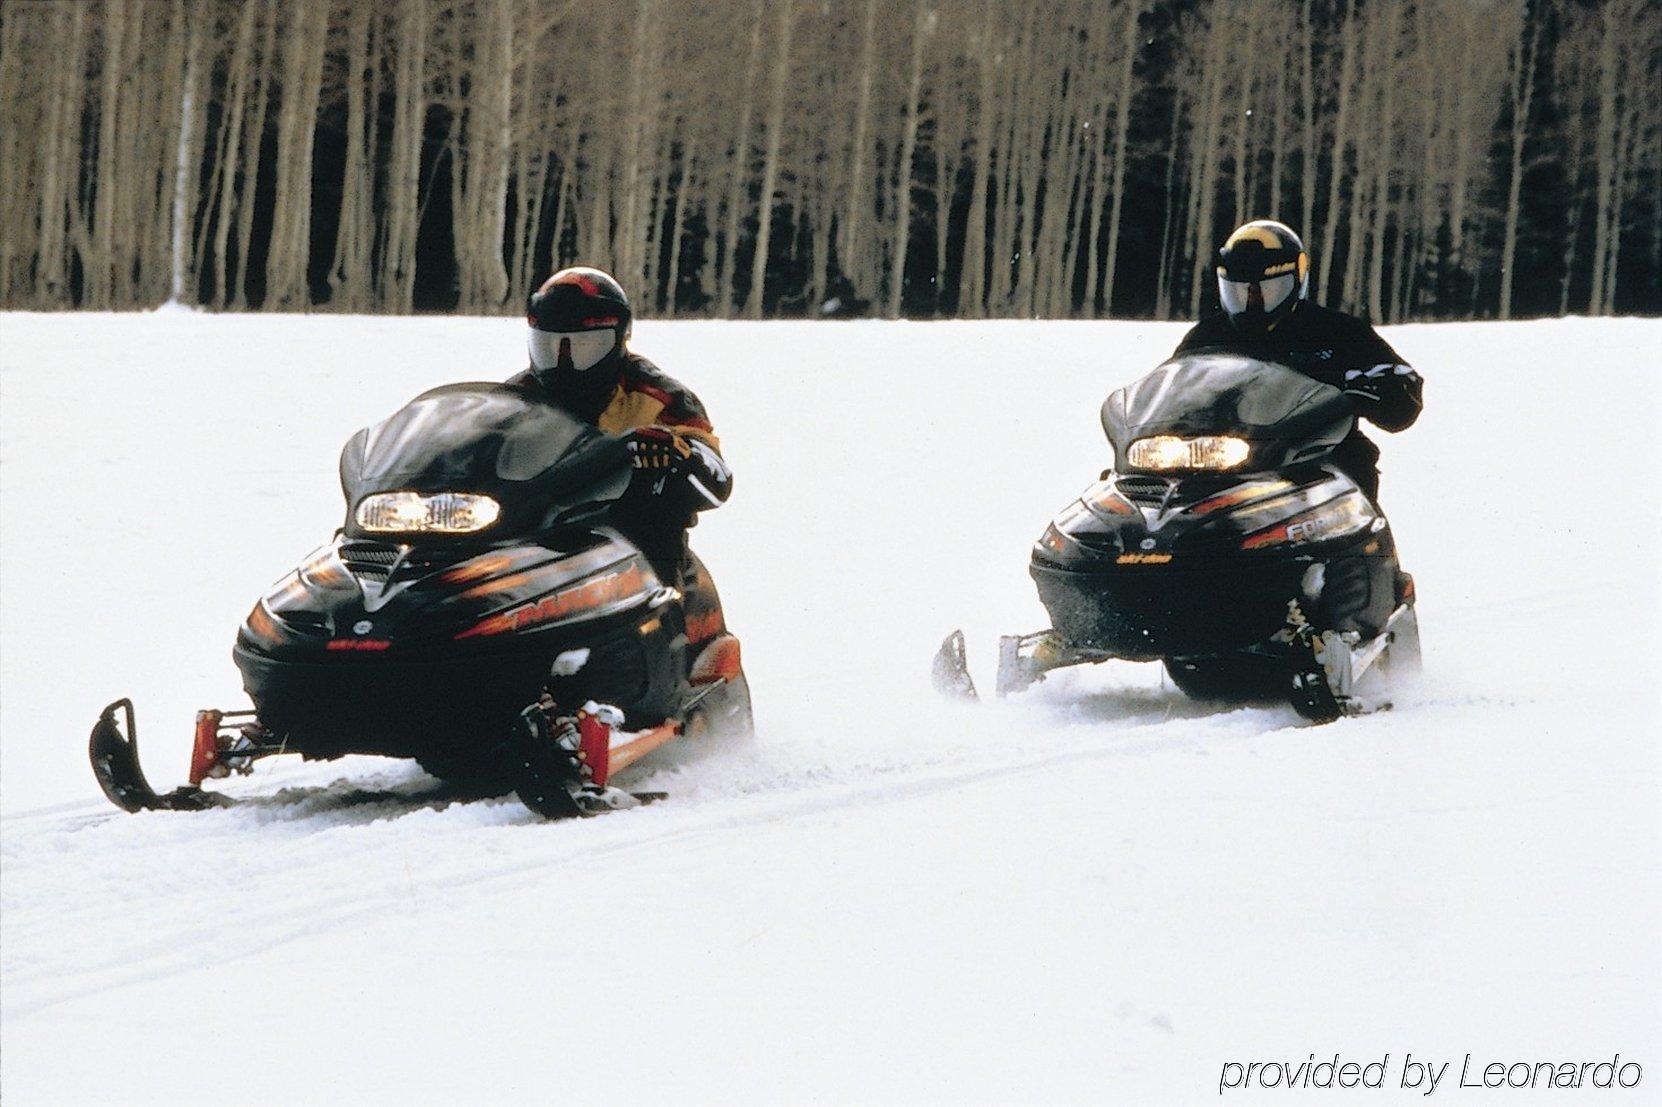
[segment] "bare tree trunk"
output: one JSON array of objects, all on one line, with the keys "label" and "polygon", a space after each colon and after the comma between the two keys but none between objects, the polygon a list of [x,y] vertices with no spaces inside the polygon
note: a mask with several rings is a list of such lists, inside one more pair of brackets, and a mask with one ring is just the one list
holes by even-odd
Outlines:
[{"label": "bare tree trunk", "polygon": [[786,98],[791,60],[791,41],[794,18],[794,0],[779,0],[779,23],[773,48],[776,52],[770,114],[767,125],[767,145],[758,202],[759,227],[755,252],[752,259],[751,281],[744,314],[753,320],[761,317],[764,305],[764,285],[772,233],[774,200],[777,187]]},{"label": "bare tree trunk", "polygon": [[752,33],[744,73],[744,87],[735,134],[733,152],[730,159],[729,187],[726,199],[724,248],[720,261],[716,313],[723,316],[734,308],[733,296],[742,213],[748,209],[747,195],[750,178],[750,126],[754,105],[753,99],[755,67],[760,57],[765,0],[755,0],[751,23]]},{"label": "bare tree trunk", "polygon": [[1009,69],[1009,90],[1006,95],[1009,106],[1003,140],[1003,153],[998,196],[995,207],[988,295],[988,311],[994,315],[1005,314],[1014,309],[1013,284],[1014,263],[1018,254],[1017,231],[1021,224],[1017,200],[1020,195],[1021,170],[1032,146],[1029,132],[1032,100],[1032,61],[1035,14],[1029,7],[1007,52],[1012,55],[1020,52],[1020,60],[1012,59]]},{"label": "bare tree trunk", "polygon": [[1367,294],[1370,314],[1374,320],[1384,320],[1387,304],[1384,262],[1386,235],[1392,209],[1390,199],[1391,158],[1394,146],[1396,70],[1399,5],[1387,5],[1384,13],[1383,50],[1380,55],[1384,61],[1380,79],[1382,104],[1376,146],[1372,156],[1375,162],[1374,201],[1372,207],[1371,265],[1367,282]]},{"label": "bare tree trunk", "polygon": [[366,73],[370,66],[370,6],[362,4],[352,6],[347,33],[345,86],[347,98],[344,165],[340,211],[333,260],[329,268],[330,306],[343,310],[359,310],[370,306],[369,267],[373,238],[373,192],[374,122],[366,102]]},{"label": "bare tree trunk", "polygon": [[[1272,218],[1285,221],[1286,216],[1282,211],[1283,189],[1283,157],[1288,143],[1285,128],[1285,110],[1287,75],[1287,65],[1277,65],[1269,79],[1273,80],[1273,97],[1272,134],[1269,142],[1270,156],[1270,185],[1268,210]],[[1281,36],[1279,21],[1274,33],[1282,39],[1283,58],[1290,60],[1290,54],[1297,49],[1296,38],[1291,35]],[[1299,234],[1305,233],[1301,226]]]},{"label": "bare tree trunk", "polygon": [[[1237,83],[1237,90],[1232,111],[1236,121],[1233,160],[1233,186],[1234,216],[1231,226],[1240,226],[1250,218],[1250,181],[1247,133],[1255,118],[1257,68],[1247,60],[1247,64],[1231,63],[1227,65]],[[1244,31],[1245,59],[1257,59],[1261,19],[1250,13],[1241,13],[1246,15]]]},{"label": "bare tree trunk", "polygon": [[250,255],[256,199],[264,161],[262,153],[270,103],[270,90],[275,64],[275,42],[279,13],[278,0],[273,0],[268,6],[259,64],[256,97],[249,134],[244,146],[241,196],[238,212],[238,246],[235,265],[229,276],[232,306],[240,310],[247,306],[248,278],[252,263]]},{"label": "bare tree trunk", "polygon": [[1216,175],[1224,76],[1222,72],[1226,43],[1224,22],[1215,12],[1208,33],[1203,65],[1207,72],[1203,102],[1204,132],[1191,177],[1191,219],[1193,252],[1190,276],[1188,313],[1192,316],[1199,314],[1203,296],[1210,283],[1205,277],[1214,237],[1213,221],[1217,186]]},{"label": "bare tree trunk", "polygon": [[43,306],[67,305],[71,297],[69,259],[74,206],[72,192],[75,173],[81,161],[80,121],[83,86],[85,6],[71,5],[52,12],[61,28],[53,40],[61,63],[53,73],[54,96],[48,110],[49,126],[42,146],[43,159],[39,197],[40,255],[33,300]]},{"label": "bare tree trunk", "polygon": [[922,0],[918,0],[914,11],[911,58],[909,68],[908,93],[897,177],[894,232],[896,243],[889,282],[886,314],[888,318],[899,318],[901,310],[912,217],[913,164],[917,138],[922,76],[922,57],[925,38],[929,34],[931,17]]},{"label": "bare tree trunk", "polygon": [[1345,0],[1341,5],[1341,22],[1342,58],[1339,79],[1339,97],[1332,149],[1325,228],[1322,238],[1319,287],[1324,293],[1328,290],[1335,249],[1335,243],[1340,211],[1341,191],[1345,175],[1345,155],[1350,136],[1348,132],[1351,92],[1356,63],[1356,33],[1360,15],[1354,8],[1352,0]]},{"label": "bare tree trunk", "polygon": [[312,159],[328,11],[323,0],[296,0],[288,7],[293,21],[288,31],[278,131],[276,200],[266,270],[266,305],[280,309],[291,309],[309,304],[308,271],[309,266]]},{"label": "bare tree trunk", "polygon": [[668,264],[668,276],[669,284],[666,300],[666,305],[669,315],[679,314],[679,291],[682,274],[682,248],[685,235],[686,213],[696,193],[696,183],[698,147],[697,137],[692,137],[682,152],[682,173],[680,185],[675,197],[675,212],[670,242],[670,256]]},{"label": "bare tree trunk", "polygon": [[36,181],[40,181],[39,193],[46,193],[45,182],[39,180],[56,169],[51,159],[56,150],[55,113],[51,109],[51,97],[39,68],[25,64],[25,54],[35,50],[49,51],[57,47],[57,12],[44,8],[21,15],[9,9],[0,24],[0,164],[6,167],[0,178],[0,303],[28,302],[36,295],[40,283],[30,277],[31,261],[44,261],[47,237],[54,235],[46,208],[35,203]]},{"label": "bare tree trunk", "polygon": [[1171,318],[1173,306],[1173,278],[1181,236],[1177,220],[1183,202],[1179,196],[1180,181],[1176,172],[1180,142],[1184,96],[1175,90],[1172,97],[1172,113],[1168,131],[1167,164],[1163,194],[1165,198],[1165,212],[1163,221],[1159,273],[1156,284],[1155,318],[1163,320]]},{"label": "bare tree trunk", "polygon": [[407,313],[412,310],[416,259],[416,238],[419,224],[420,172],[426,113],[426,69],[427,13],[426,0],[403,0],[395,24],[400,30],[397,43],[397,68],[394,83],[394,112],[385,209],[386,231],[384,237],[381,284],[383,300],[393,311]]},{"label": "bare tree trunk", "polygon": [[182,303],[195,301],[195,288],[187,288],[187,280],[195,277],[196,261],[187,248],[193,237],[189,233],[189,223],[195,211],[195,183],[200,153],[200,135],[197,114],[197,81],[199,41],[196,29],[182,0],[176,0],[174,9],[176,22],[185,28],[186,45],[177,135],[171,226],[171,300]]},{"label": "bare tree trunk", "polygon": [[[1056,88],[1057,130],[1064,153],[1059,165],[1053,151],[1044,177],[1046,197],[1043,222],[1035,246],[1036,277],[1033,310],[1053,319],[1074,316],[1073,291],[1082,241],[1089,223],[1082,208],[1089,198],[1091,154],[1097,144],[1092,141],[1086,98],[1069,91],[1079,86],[1099,88],[1103,85],[1102,51],[1088,25],[1088,10],[1077,15],[1083,25],[1069,36],[1078,44],[1065,85]],[[1060,186],[1065,202],[1058,202],[1057,191]]]},{"label": "bare tree trunk", "polygon": [[1103,299],[1104,314],[1112,315],[1124,194],[1124,184],[1134,69],[1137,52],[1140,0],[1127,0],[1118,95],[1114,127],[1115,147],[1113,158],[1112,207],[1110,212]]},{"label": "bare tree trunk", "polygon": [[124,66],[123,50],[127,9],[126,0],[107,0],[104,10],[103,33],[102,86],[100,94],[100,120],[97,133],[96,158],[97,187],[93,226],[93,255],[84,268],[86,306],[95,309],[113,307],[113,294],[118,145],[116,140],[120,92]]},{"label": "bare tree trunk", "polygon": [[511,107],[516,68],[513,58],[515,8],[510,0],[496,0],[488,6],[488,17],[479,37],[489,44],[490,68],[480,77],[479,126],[470,139],[472,164],[477,168],[475,221],[477,281],[476,290],[479,306],[493,312],[501,309],[509,295],[509,279],[503,252],[507,234],[507,207],[513,146]]},{"label": "bare tree trunk", "polygon": [[1534,87],[1534,74],[1537,37],[1533,21],[1526,12],[1520,23],[1520,38],[1514,53],[1514,69],[1511,92],[1512,119],[1510,131],[1511,143],[1510,172],[1500,277],[1499,316],[1501,320],[1510,320],[1523,166],[1523,148],[1527,137]]},{"label": "bare tree trunk", "polygon": [[[263,5],[251,0],[240,11],[237,35],[226,80],[231,99],[222,124],[222,141],[219,158],[217,215],[214,242],[214,296],[219,307],[226,307],[231,295],[227,282],[230,233],[239,177],[238,166],[248,162],[242,147],[248,87],[255,80],[254,39]],[[251,203],[251,187],[245,183],[245,192]],[[256,129],[253,142],[257,147],[259,137]]]},{"label": "bare tree trunk", "polygon": [[1003,41],[994,0],[986,0],[982,24],[975,40],[979,65],[979,94],[976,101],[977,118],[973,152],[969,157],[972,182],[957,293],[954,298],[959,316],[978,318],[985,315],[988,265],[986,229],[989,181],[999,161],[993,148],[996,117],[995,89],[999,55],[994,44]]},{"label": "bare tree trunk", "polygon": [[658,17],[656,0],[637,0],[628,91],[627,134],[623,167],[622,200],[619,247],[615,261],[617,272],[627,287],[645,288],[646,203],[643,193],[648,184],[644,150],[653,140],[648,127],[656,122],[655,79],[661,68],[655,49]]},{"label": "bare tree trunk", "polygon": [[1637,118],[1632,108],[1633,98],[1627,97],[1628,111],[1624,111],[1618,132],[1617,155],[1614,169],[1613,204],[1611,219],[1611,240],[1607,258],[1608,273],[1605,284],[1606,306],[1605,314],[1612,315],[1616,313],[1616,300],[1618,269],[1624,225],[1623,212],[1628,189],[1627,182],[1633,149],[1636,144]]},{"label": "bare tree trunk", "polygon": [[867,174],[866,162],[871,111],[872,89],[876,64],[876,40],[875,25],[878,6],[877,0],[866,0],[863,18],[860,55],[857,65],[859,79],[853,131],[850,139],[851,163],[847,185],[847,201],[842,226],[842,271],[846,277],[857,282],[863,272],[862,235],[868,202],[866,198]]},{"label": "bare tree trunk", "polygon": [[548,153],[542,145],[523,143],[519,149],[520,160],[517,178],[520,202],[516,231],[516,243],[510,269],[513,282],[510,294],[527,295],[533,289],[537,247],[541,226],[542,214],[549,186]]},{"label": "bare tree trunk", "polygon": [[962,236],[953,234],[952,215],[956,191],[956,184],[963,155],[962,134],[955,136],[956,141],[942,141],[938,129],[936,146],[935,205],[935,222],[934,317],[945,317],[949,310],[947,296],[950,243],[961,240]]},{"label": "bare tree trunk", "polygon": [[1301,193],[1302,215],[1298,233],[1308,235],[1313,228],[1315,200],[1317,189],[1318,152],[1316,146],[1316,126],[1317,104],[1313,75],[1315,36],[1313,24],[1312,0],[1304,0],[1301,22],[1302,36],[1300,51],[1300,70],[1303,99],[1303,139],[1301,163]]}]

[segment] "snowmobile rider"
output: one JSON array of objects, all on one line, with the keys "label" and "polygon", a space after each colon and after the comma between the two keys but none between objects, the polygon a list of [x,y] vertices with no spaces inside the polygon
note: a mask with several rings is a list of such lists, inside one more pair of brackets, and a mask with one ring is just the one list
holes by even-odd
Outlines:
[{"label": "snowmobile rider", "polygon": [[[689,647],[695,650],[726,632],[718,597],[701,562],[690,552],[686,535],[698,512],[726,502],[733,481],[702,403],[689,389],[628,348],[634,314],[626,294],[615,278],[595,268],[573,267],[556,272],[530,296],[527,311],[530,366],[506,383],[528,396],[560,408],[610,434],[626,437],[635,473],[628,488],[610,511],[611,523],[642,550],[662,582],[681,591]],[[627,793],[595,781],[582,745],[578,719],[546,692],[520,714],[527,736],[534,745],[545,745],[569,770],[568,791],[579,813],[586,815],[639,802]]]},{"label": "snowmobile rider", "polygon": [[633,315],[629,300],[617,281],[597,268],[573,267],[556,272],[530,296],[527,313],[530,366],[507,383],[537,399],[560,408],[610,434],[627,436],[636,477],[613,511],[613,523],[642,549],[665,584],[684,589],[699,572],[688,550],[686,533],[700,511],[721,505],[730,495],[732,478],[702,403],[689,389],[628,348]]},{"label": "snowmobile rider", "polygon": [[1298,236],[1283,223],[1257,219],[1236,229],[1221,246],[1216,261],[1220,308],[1204,316],[1185,336],[1173,354],[1213,348],[1283,364],[1319,381],[1341,388],[1352,401],[1359,423],[1331,455],[1331,460],[1359,484],[1369,499],[1378,502],[1378,448],[1360,431],[1360,418],[1391,432],[1403,431],[1416,421],[1422,406],[1422,379],[1365,320],[1308,301],[1310,258]]}]

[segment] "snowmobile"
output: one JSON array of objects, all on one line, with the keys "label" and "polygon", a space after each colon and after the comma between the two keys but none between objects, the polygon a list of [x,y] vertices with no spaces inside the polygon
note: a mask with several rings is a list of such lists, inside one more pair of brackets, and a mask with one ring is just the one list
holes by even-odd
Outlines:
[{"label": "snowmobile", "polygon": [[[1054,518],[1031,551],[1030,572],[1053,626],[1042,631],[1001,637],[995,687],[1000,697],[1023,690],[1061,667],[1119,659],[1162,662],[1176,686],[1193,699],[1236,703],[1282,700],[1308,719],[1324,722],[1384,705],[1381,695],[1396,678],[1418,671],[1420,654],[1413,579],[1400,569],[1388,521],[1353,479],[1327,458],[1355,425],[1351,405],[1341,390],[1281,365],[1214,349],[1176,356],[1105,401],[1100,420],[1114,451],[1114,466]],[[974,698],[961,630],[943,641],[932,668],[938,690]]]},{"label": "snowmobile", "polygon": [[[347,511],[344,527],[261,597],[240,627],[232,651],[252,710],[198,712],[187,784],[167,794],[155,793],[140,768],[132,703],[121,699],[105,708],[92,733],[88,752],[107,798],[125,810],[194,810],[230,802],[202,785],[282,752],[317,760],[362,753],[414,759],[429,773],[473,795],[517,794],[534,810],[550,818],[589,813],[662,797],[624,793],[609,778],[670,742],[750,729],[750,701],[737,639],[726,632],[715,588],[697,558],[680,589],[663,580],[643,552],[609,522],[609,511],[629,489],[632,471],[626,442],[504,385],[474,383],[433,389],[347,442],[339,464]],[[572,779],[572,759],[537,743],[529,714],[539,702],[576,721],[589,781]]]}]

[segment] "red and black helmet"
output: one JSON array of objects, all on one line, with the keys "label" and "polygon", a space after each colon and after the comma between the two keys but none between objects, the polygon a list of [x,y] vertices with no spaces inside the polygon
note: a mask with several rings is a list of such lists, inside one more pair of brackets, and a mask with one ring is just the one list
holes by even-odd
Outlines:
[{"label": "red and black helmet", "polygon": [[530,296],[528,305],[529,349],[533,370],[539,374],[583,374],[615,364],[629,338],[632,326],[632,310],[626,294],[616,280],[601,270],[587,267],[571,267],[555,273]]}]

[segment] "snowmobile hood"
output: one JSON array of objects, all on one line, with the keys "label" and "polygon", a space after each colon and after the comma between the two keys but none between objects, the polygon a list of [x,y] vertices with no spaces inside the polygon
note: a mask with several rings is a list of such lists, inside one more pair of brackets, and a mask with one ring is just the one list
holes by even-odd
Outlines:
[{"label": "snowmobile hood", "polygon": [[1157,435],[1234,435],[1253,444],[1248,470],[1265,470],[1322,457],[1349,434],[1355,419],[1342,391],[1280,364],[1224,351],[1199,351],[1172,358],[1135,383],[1111,394],[1100,409],[1103,429],[1115,449],[1115,468],[1120,471],[1135,470],[1126,453],[1132,442]]},{"label": "snowmobile hood", "polygon": [[367,496],[394,491],[478,493],[496,498],[504,511],[492,533],[523,533],[549,524],[561,513],[582,505],[610,502],[622,494],[629,480],[629,455],[624,442],[567,413],[500,383],[463,383],[429,390],[383,421],[356,433],[345,445],[340,460],[340,477],[347,504],[346,533],[358,537],[355,515],[358,504]]}]

